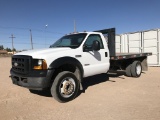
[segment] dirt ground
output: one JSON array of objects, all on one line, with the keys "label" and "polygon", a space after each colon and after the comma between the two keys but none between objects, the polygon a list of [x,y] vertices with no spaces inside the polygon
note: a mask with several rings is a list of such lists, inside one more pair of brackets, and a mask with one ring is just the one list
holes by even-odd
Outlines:
[{"label": "dirt ground", "polygon": [[149,71],[142,74],[140,78],[130,78],[123,75],[116,75],[110,74],[109,77],[106,75],[100,75],[92,77],[86,78],[83,84],[86,91],[80,93],[75,99],[67,103],[60,103],[54,100],[51,95],[46,92],[36,93],[30,93],[28,89],[17,86],[12,84],[10,77],[9,79],[11,64],[11,58],[9,57],[2,58],[1,56],[0,61],[0,114],[0,120],[63,120],[61,119],[70,120],[160,120],[160,67],[149,67]]}]

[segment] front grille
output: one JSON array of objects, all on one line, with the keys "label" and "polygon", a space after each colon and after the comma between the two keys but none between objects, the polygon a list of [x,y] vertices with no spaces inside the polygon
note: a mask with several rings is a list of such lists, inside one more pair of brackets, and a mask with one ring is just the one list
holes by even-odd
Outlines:
[{"label": "front grille", "polygon": [[18,73],[25,74],[27,74],[29,72],[29,68],[30,58],[29,56],[22,56],[18,55],[20,56],[16,55],[12,57],[12,70]]}]

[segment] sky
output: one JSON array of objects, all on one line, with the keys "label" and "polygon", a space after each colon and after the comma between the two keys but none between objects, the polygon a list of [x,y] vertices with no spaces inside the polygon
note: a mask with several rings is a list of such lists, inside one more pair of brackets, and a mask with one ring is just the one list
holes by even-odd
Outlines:
[{"label": "sky", "polygon": [[17,50],[26,50],[31,49],[31,37],[30,33],[32,33],[33,48],[36,49],[43,48],[47,48],[57,40],[66,34],[70,33],[74,31],[74,20],[76,23],[76,29],[78,32],[87,31],[93,31],[97,30],[110,28],[115,27],[116,29],[116,34],[121,34],[131,32],[160,28],[160,0],[0,0],[0,44],[7,48],[7,47],[12,48],[12,40],[11,36],[13,33],[14,38],[13,41],[14,48]]}]

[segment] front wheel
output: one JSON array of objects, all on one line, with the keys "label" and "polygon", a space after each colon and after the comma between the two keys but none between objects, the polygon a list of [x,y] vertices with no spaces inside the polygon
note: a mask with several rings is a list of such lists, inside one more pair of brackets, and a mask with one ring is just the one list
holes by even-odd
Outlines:
[{"label": "front wheel", "polygon": [[67,71],[62,71],[64,72],[60,72],[56,77],[52,85],[51,89],[51,93],[54,98],[55,99],[60,102],[67,102],[75,98],[78,92],[79,88],[79,82],[76,76],[71,72]]}]

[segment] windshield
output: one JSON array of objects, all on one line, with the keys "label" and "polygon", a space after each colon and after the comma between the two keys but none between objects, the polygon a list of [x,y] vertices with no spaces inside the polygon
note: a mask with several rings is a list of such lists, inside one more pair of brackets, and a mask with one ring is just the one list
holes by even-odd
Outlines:
[{"label": "windshield", "polygon": [[79,33],[81,34],[74,34],[65,36],[56,41],[55,43],[50,46],[50,48],[57,47],[66,47],[75,48],[79,47],[86,36],[88,34],[84,33]]}]

